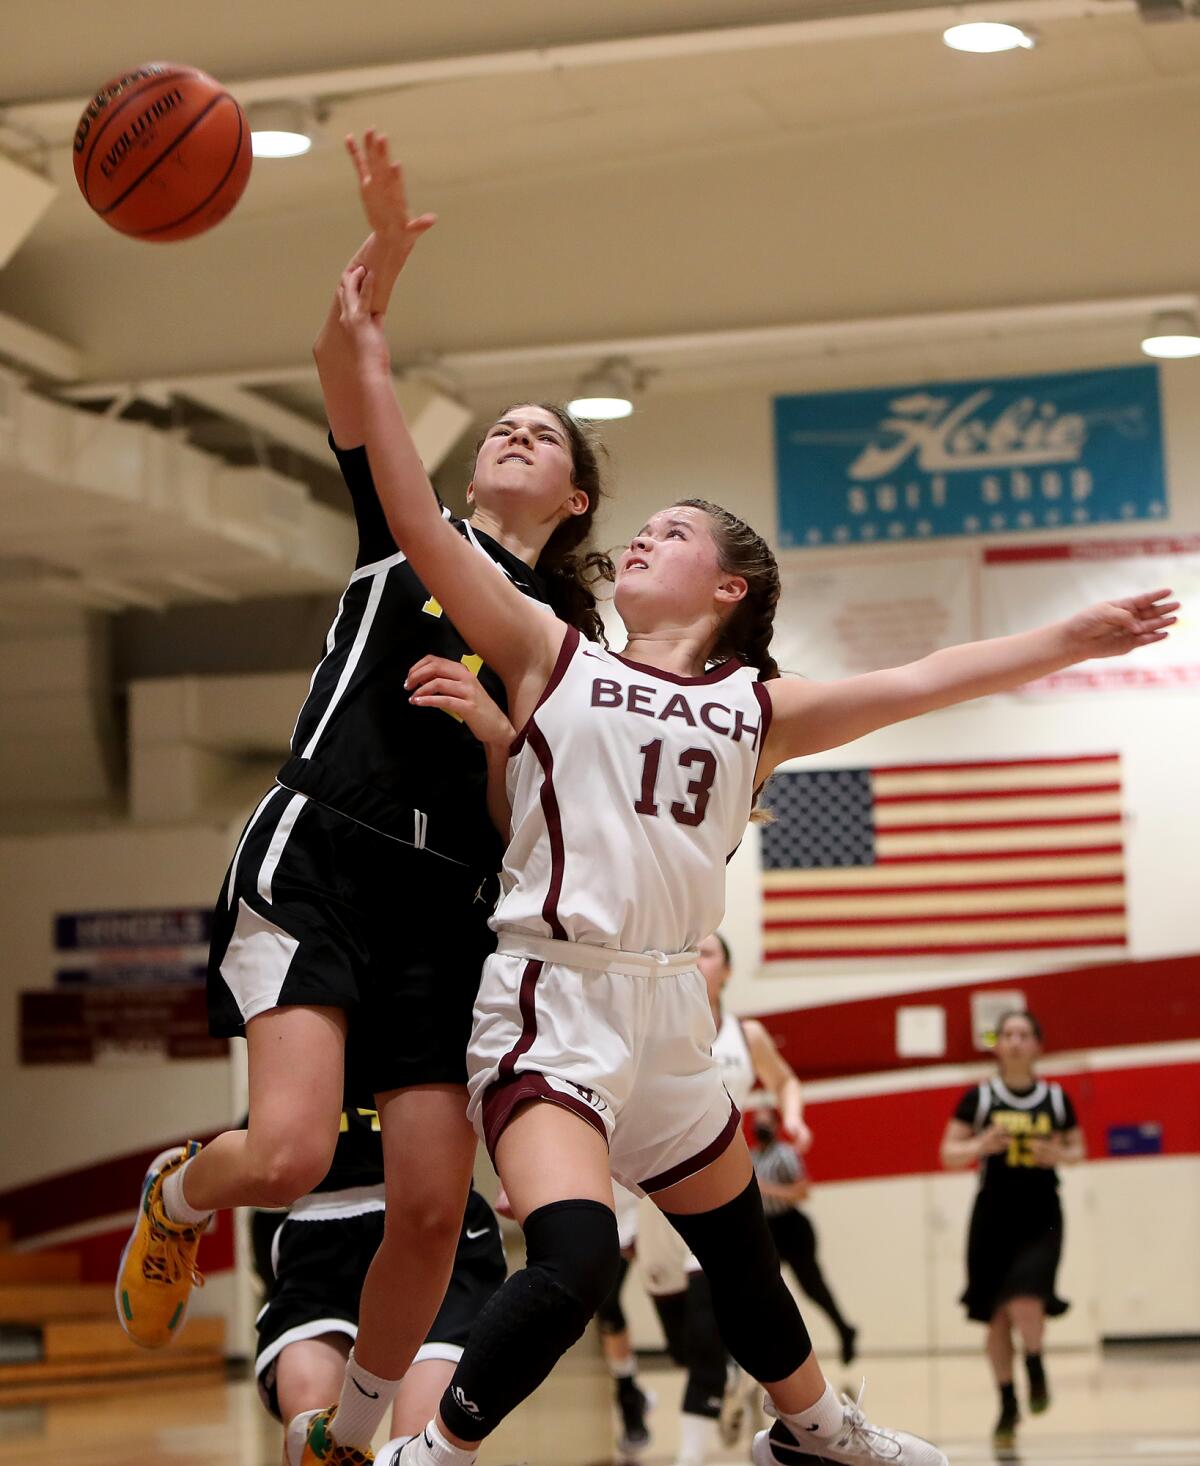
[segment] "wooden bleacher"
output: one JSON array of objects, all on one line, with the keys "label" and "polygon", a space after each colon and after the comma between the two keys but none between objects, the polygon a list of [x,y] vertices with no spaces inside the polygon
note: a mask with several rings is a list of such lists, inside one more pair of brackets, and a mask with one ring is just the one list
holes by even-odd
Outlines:
[{"label": "wooden bleacher", "polygon": [[48,1399],[98,1394],[128,1388],[149,1377],[224,1373],[225,1323],[221,1317],[196,1316],[189,1319],[179,1338],[166,1349],[146,1351],[131,1343],[116,1320],[112,1285],[80,1282],[80,1258],[68,1252],[20,1253],[5,1246],[0,1232],[0,1325],[41,1332],[40,1358],[28,1361],[0,1362],[0,1408]]}]

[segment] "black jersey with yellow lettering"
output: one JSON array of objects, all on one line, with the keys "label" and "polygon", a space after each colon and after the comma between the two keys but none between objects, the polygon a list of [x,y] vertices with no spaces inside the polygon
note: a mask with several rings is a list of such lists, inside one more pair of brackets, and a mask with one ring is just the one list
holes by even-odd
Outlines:
[{"label": "black jersey with yellow lettering", "polygon": [[[501,844],[486,811],[486,757],[465,723],[443,710],[411,707],[403,683],[411,666],[428,654],[465,662],[499,706],[506,707],[503,683],[471,650],[396,546],[377,496],[364,448],[340,449],[331,441],[354,505],[360,549],[291,739],[291,755],[278,774],[279,783],[382,833],[484,871],[497,867]],[[526,564],[494,540],[443,508],[444,517],[480,552],[480,575],[501,573],[533,600],[547,600],[542,581]]]},{"label": "black jersey with yellow lettering", "polygon": [[980,1186],[984,1191],[1028,1197],[1034,1193],[1053,1192],[1059,1184],[1056,1170],[1037,1165],[1029,1142],[1073,1130],[1078,1123],[1072,1101],[1059,1084],[1038,1079],[1029,1090],[1012,1090],[997,1077],[984,1081],[961,1096],[953,1117],[971,1126],[977,1134],[997,1124],[1011,1137],[1007,1149],[984,1158],[980,1166]]},{"label": "black jersey with yellow lettering", "polygon": [[374,1108],[352,1106],[347,1103],[341,1115],[338,1137],[332,1162],[326,1175],[313,1190],[320,1193],[346,1190],[350,1188],[381,1185],[384,1180],[382,1141],[378,1114]]}]

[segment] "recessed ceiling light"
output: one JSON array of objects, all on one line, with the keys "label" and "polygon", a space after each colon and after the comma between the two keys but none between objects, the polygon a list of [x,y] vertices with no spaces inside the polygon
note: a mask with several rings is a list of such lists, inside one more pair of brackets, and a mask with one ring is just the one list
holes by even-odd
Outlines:
[{"label": "recessed ceiling light", "polygon": [[611,358],[580,379],[575,396],[568,404],[569,411],[578,418],[592,421],[620,419],[629,416],[634,410],[633,397],[639,385],[632,363],[624,358]]},{"label": "recessed ceiling light", "polygon": [[1145,354],[1158,359],[1182,359],[1200,356],[1200,327],[1194,314],[1185,311],[1165,313],[1156,316],[1146,337],[1141,343],[1141,349]]},{"label": "recessed ceiling light", "polygon": [[298,103],[282,102],[257,104],[250,108],[249,115],[253,156],[257,158],[289,158],[303,155],[311,149],[315,135],[316,123],[311,108]]},{"label": "recessed ceiling light", "polygon": [[971,22],[953,26],[944,31],[943,38],[946,45],[955,50],[978,53],[992,53],[1021,48],[1032,49],[1036,43],[1032,35],[1016,25],[997,22]]}]

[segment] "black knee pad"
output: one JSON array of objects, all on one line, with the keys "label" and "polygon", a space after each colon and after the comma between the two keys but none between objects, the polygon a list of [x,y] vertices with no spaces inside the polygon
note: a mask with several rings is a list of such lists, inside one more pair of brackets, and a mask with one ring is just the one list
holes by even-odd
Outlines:
[{"label": "black knee pad", "polygon": [[609,1207],[591,1200],[565,1200],[540,1207],[527,1217],[524,1227],[528,1268],[538,1268],[586,1309],[585,1325],[611,1292],[622,1263],[615,1215]]},{"label": "black knee pad", "polygon": [[480,1440],[545,1379],[560,1356],[578,1339],[612,1287],[621,1261],[616,1221],[610,1208],[590,1200],[567,1200],[539,1208],[525,1220],[527,1267],[512,1275],[484,1307],[475,1321],[468,1346],[440,1405],[447,1428],[465,1440]]},{"label": "black knee pad", "polygon": [[753,1178],[742,1193],[721,1207],[696,1215],[669,1214],[669,1220],[688,1244],[703,1268],[711,1287],[714,1313],[723,1343],[739,1364],[759,1382],[773,1382],[787,1377],[813,1352],[808,1332],[794,1300],[782,1278],[778,1254],[765,1219],[757,1181]]},{"label": "black knee pad", "polygon": [[596,1318],[599,1330],[602,1335],[615,1335],[624,1332],[628,1326],[621,1302],[621,1291],[628,1271],[629,1263],[623,1255],[619,1261],[617,1276],[613,1286],[596,1311]]}]

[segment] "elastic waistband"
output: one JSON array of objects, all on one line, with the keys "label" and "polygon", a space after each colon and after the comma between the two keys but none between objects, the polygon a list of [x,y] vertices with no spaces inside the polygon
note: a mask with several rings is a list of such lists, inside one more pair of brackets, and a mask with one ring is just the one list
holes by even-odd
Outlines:
[{"label": "elastic waistband", "polygon": [[548,939],[531,935],[514,928],[499,931],[497,951],[502,954],[541,960],[579,969],[633,976],[668,976],[680,974],[697,967],[698,951],[668,954],[659,951],[645,952],[631,952],[574,942]]},{"label": "elastic waistband", "polygon": [[318,1221],[357,1216],[381,1210],[385,1208],[385,1188],[383,1184],[361,1186],[326,1192],[311,1193],[298,1199],[288,1210],[288,1220]]}]

